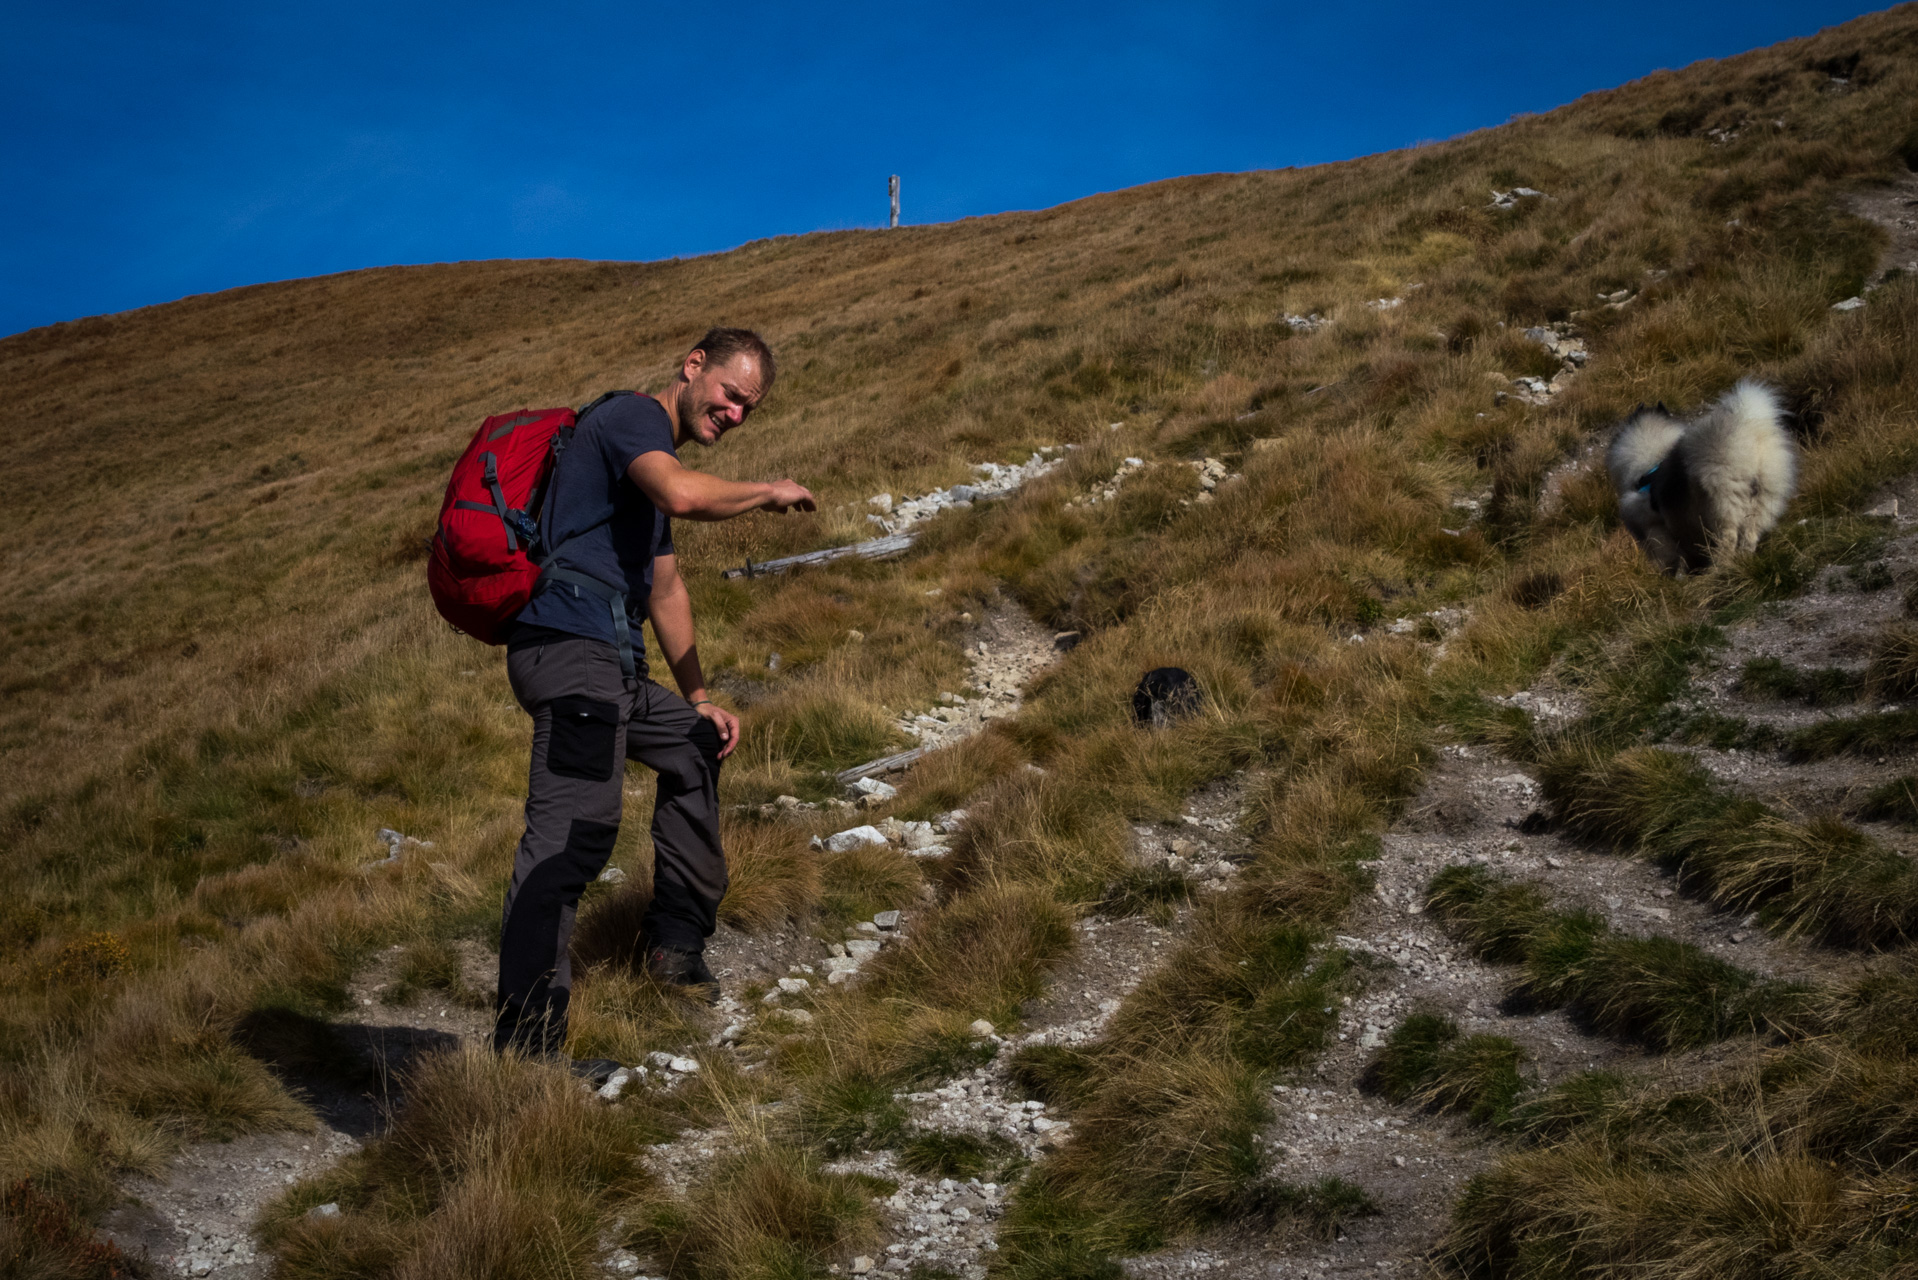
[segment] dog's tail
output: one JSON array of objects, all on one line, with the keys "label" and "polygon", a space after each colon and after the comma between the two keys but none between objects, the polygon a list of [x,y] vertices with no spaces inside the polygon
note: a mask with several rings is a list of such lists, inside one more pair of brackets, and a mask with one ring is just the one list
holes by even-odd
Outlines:
[{"label": "dog's tail", "polygon": [[1683,425],[1671,419],[1660,405],[1656,410],[1642,406],[1618,428],[1607,451],[1606,464],[1616,493],[1622,501],[1639,488],[1645,478],[1670,452],[1684,433]]}]

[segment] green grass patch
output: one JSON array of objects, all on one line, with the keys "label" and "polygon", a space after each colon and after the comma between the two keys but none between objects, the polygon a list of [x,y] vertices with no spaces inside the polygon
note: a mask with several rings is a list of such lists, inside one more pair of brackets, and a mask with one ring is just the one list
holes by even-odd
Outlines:
[{"label": "green grass patch", "polygon": [[1179,906],[1191,900],[1192,884],[1182,871],[1163,863],[1155,866],[1130,868],[1117,878],[1109,882],[1097,908],[1100,914],[1111,917],[1143,916],[1162,927],[1171,923]]},{"label": "green grass patch", "polygon": [[1870,821],[1890,821],[1909,826],[1918,824],[1918,776],[1905,775],[1872,789],[1859,808],[1858,817]]},{"label": "green grass patch", "polygon": [[1485,1034],[1462,1037],[1452,1019],[1430,1013],[1413,1015],[1397,1026],[1363,1072],[1361,1086],[1395,1103],[1415,1105],[1438,1113],[1460,1113],[1481,1124],[1504,1125],[1526,1084],[1520,1070],[1526,1055],[1510,1038]]},{"label": "green grass patch", "polygon": [[[1741,1034],[1785,1030],[1808,1020],[1806,993],[1801,988],[1764,981],[1687,943],[1661,937],[1637,938],[1612,933],[1602,917],[1588,911],[1560,912],[1544,907],[1543,889],[1506,882],[1480,867],[1452,866],[1436,875],[1427,895],[1430,908],[1449,933],[1473,946],[1483,957],[1516,960],[1523,970],[1519,993],[1544,1008],[1566,1007],[1596,1031],[1662,1051],[1696,1047]],[[1500,917],[1503,903],[1521,908],[1515,922]]]},{"label": "green grass patch", "polygon": [[1792,731],[1785,738],[1784,749],[1788,759],[1796,763],[1824,760],[1841,755],[1874,756],[1906,753],[1918,745],[1918,709],[1901,709],[1831,720]]},{"label": "green grass patch", "polygon": [[1016,1145],[1001,1137],[920,1129],[904,1138],[899,1145],[900,1165],[910,1172],[924,1176],[960,1179],[979,1178],[983,1180],[1006,1182],[1025,1159]]},{"label": "green grass patch", "polygon": [[1812,669],[1793,667],[1772,656],[1750,659],[1742,668],[1738,683],[1739,691],[1753,697],[1802,701],[1814,706],[1829,706],[1857,701],[1864,687],[1864,676],[1837,668],[1820,668]]},{"label": "green grass patch", "polygon": [[1682,886],[1732,910],[1757,911],[1770,929],[1838,945],[1865,948],[1892,947],[1918,934],[1918,871],[1910,861],[1846,824],[1825,816],[1799,821],[1725,789],[1693,756],[1644,746],[1610,754],[1590,741],[1563,741],[1540,762],[1539,772],[1544,796],[1568,831],[1625,852],[1641,854],[1679,875]]}]

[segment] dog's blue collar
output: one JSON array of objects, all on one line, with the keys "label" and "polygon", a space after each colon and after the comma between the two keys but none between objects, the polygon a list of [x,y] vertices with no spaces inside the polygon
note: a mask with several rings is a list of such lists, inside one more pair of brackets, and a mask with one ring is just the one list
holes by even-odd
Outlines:
[{"label": "dog's blue collar", "polygon": [[1636,486],[1636,491],[1642,493],[1648,491],[1652,482],[1652,478],[1658,470],[1660,464],[1656,464],[1641,477]]}]

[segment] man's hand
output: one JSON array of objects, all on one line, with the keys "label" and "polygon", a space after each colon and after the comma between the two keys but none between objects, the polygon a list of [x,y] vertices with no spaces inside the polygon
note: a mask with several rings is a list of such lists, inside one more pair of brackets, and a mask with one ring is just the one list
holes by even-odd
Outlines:
[{"label": "man's hand", "polygon": [[811,512],[817,509],[813,494],[807,489],[790,479],[783,478],[769,483],[771,492],[765,504],[766,509],[783,514],[792,509],[804,512]]},{"label": "man's hand", "polygon": [[739,742],[739,728],[737,716],[712,702],[703,702],[694,707],[695,712],[708,720],[714,725],[722,744],[717,758],[724,759],[733,752]]}]

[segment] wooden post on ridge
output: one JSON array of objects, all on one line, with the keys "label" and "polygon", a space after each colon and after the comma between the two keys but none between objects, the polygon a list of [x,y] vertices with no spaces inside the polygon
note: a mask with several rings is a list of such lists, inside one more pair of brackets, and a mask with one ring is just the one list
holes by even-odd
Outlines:
[{"label": "wooden post on ridge", "polygon": [[900,208],[900,180],[898,175],[891,175],[889,183],[890,209],[890,228],[897,228],[899,224]]}]

